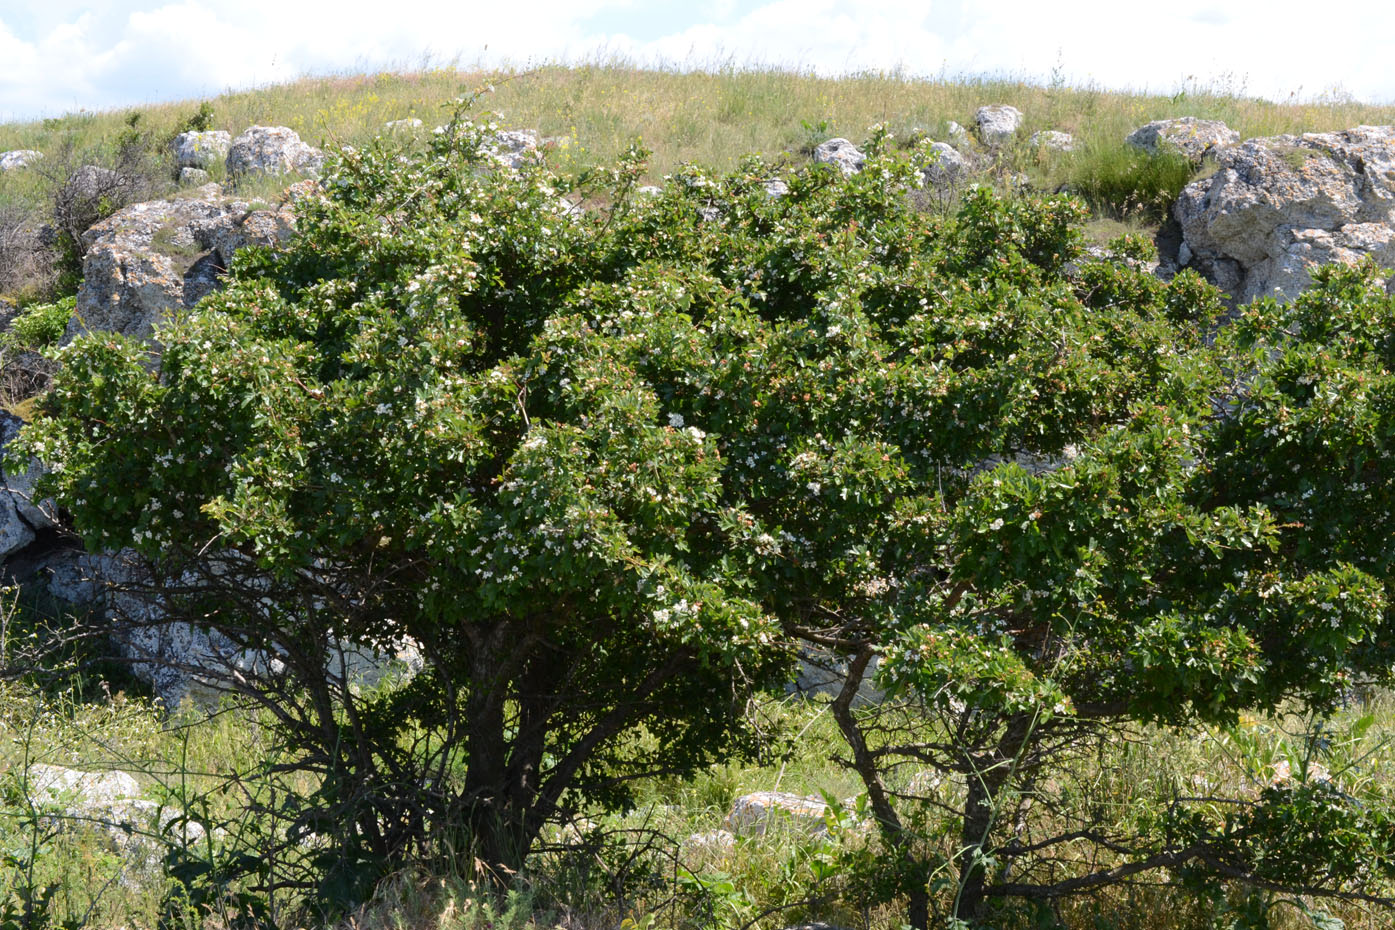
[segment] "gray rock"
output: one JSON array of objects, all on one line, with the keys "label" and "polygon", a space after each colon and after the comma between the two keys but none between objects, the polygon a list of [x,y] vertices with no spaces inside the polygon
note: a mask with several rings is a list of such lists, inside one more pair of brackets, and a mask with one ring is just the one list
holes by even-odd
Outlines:
[{"label": "gray rock", "polygon": [[0,497],[0,562],[12,554],[25,548],[35,541],[36,537],[32,527],[19,515],[13,501],[8,493],[2,493]]},{"label": "gray rock", "polygon": [[978,108],[975,117],[980,139],[988,146],[999,146],[1012,141],[1021,126],[1023,115],[1017,108],[1007,105],[989,105]]},{"label": "gray rock", "polygon": [[690,834],[680,845],[680,853],[686,858],[700,858],[705,857],[722,858],[731,854],[735,849],[735,836],[729,830],[719,830]]},{"label": "gray rock", "polygon": [[5,450],[18,435],[23,425],[22,419],[0,409],[0,496],[6,495],[10,497],[19,516],[35,530],[42,530],[58,526],[54,514],[54,504],[50,501],[32,501],[34,486],[41,473],[39,462],[31,461],[28,468],[23,474],[17,474],[4,467]]},{"label": "gray rock", "polygon": [[34,486],[41,474],[40,464],[32,460],[24,473],[16,473],[3,466],[9,445],[18,435],[23,426],[22,419],[0,409],[0,562],[36,540],[38,533],[58,526],[53,501],[33,501]]},{"label": "gray rock", "polygon": [[188,167],[182,167],[179,174],[178,182],[181,187],[202,187],[210,182],[210,174],[202,168]]},{"label": "gray rock", "polygon": [[1074,148],[1073,136],[1069,133],[1053,130],[1045,130],[1034,133],[1029,140],[1029,145],[1034,148],[1041,148],[1053,151],[1064,152],[1072,152]]},{"label": "gray rock", "polygon": [[[158,591],[150,584],[148,566],[132,549],[97,554],[57,552],[45,563],[49,595],[69,604],[101,611],[110,625],[113,640],[135,676],[149,684],[167,708],[176,708],[188,701],[199,707],[212,707],[241,680],[281,672],[284,668],[275,651],[246,648],[221,632],[170,619]],[[340,641],[327,661],[326,675],[332,677],[345,670],[349,686],[360,689],[410,678],[422,669],[425,660],[416,644],[406,641],[390,652]],[[255,578],[255,570],[239,553],[227,552],[203,567],[209,572],[238,571]],[[200,580],[191,574],[186,583],[196,586]]]},{"label": "gray rock", "polygon": [[495,133],[493,142],[487,146],[488,154],[503,167],[516,170],[528,164],[539,162],[542,156],[538,148],[538,137],[535,132],[524,130],[503,130]]},{"label": "gray rock", "polygon": [[132,181],[118,172],[107,168],[89,164],[81,166],[70,175],[65,182],[65,187],[70,197],[81,200],[95,200],[116,192],[127,190],[133,186]]},{"label": "gray rock", "polygon": [[87,772],[44,764],[32,764],[27,773],[28,800],[40,811],[44,821],[64,830],[79,830],[104,836],[109,848],[121,858],[124,870],[121,881],[127,885],[160,877],[160,868],[168,844],[194,844],[204,839],[207,830],[197,822],[181,819],[177,810],[140,797],[139,783],[131,774],[119,771]]},{"label": "gray rock", "polygon": [[258,246],[273,247],[288,240],[295,232],[295,213],[288,202],[279,208],[253,211],[215,228],[211,236],[211,244],[222,269],[230,268],[236,251],[247,246]]},{"label": "gray rock", "polygon": [[29,167],[43,157],[43,153],[36,150],[12,150],[0,153],[0,171],[9,171]]},{"label": "gray rock", "polygon": [[776,791],[760,791],[736,798],[724,824],[725,830],[737,836],[763,835],[779,824],[784,823],[804,832],[816,834],[826,832],[825,814],[828,809],[828,804],[819,798]]},{"label": "gray rock", "polygon": [[1172,210],[1180,226],[1186,262],[1241,303],[1266,294],[1292,299],[1310,284],[1310,268],[1333,262],[1352,263],[1369,256],[1383,266],[1395,266],[1395,127],[1360,126],[1346,131],[1257,139],[1214,151],[1220,169],[1212,176],[1187,185]]},{"label": "gray rock", "polygon": [[972,148],[972,139],[968,131],[958,122],[952,120],[947,122],[945,132],[947,141],[958,150],[965,150]]},{"label": "gray rock", "polygon": [[923,171],[927,185],[939,192],[946,192],[955,188],[965,179],[969,172],[969,163],[957,149],[945,142],[934,142],[927,148],[931,159]]},{"label": "gray rock", "polygon": [[87,249],[83,262],[83,279],[77,298],[77,310],[65,333],[65,342],[88,330],[119,332],[136,339],[151,340],[154,325],[173,314],[192,305],[216,287],[215,269],[203,260],[214,247],[215,234],[239,221],[247,212],[247,204],[222,197],[216,185],[208,185],[198,197],[135,203],[90,228],[83,236]]},{"label": "gray rock", "polygon": [[232,145],[231,135],[223,130],[181,132],[171,143],[177,166],[183,168],[205,169],[225,159]]},{"label": "gray rock", "polygon": [[858,173],[865,163],[865,154],[846,138],[832,138],[818,145],[814,150],[813,159],[815,163],[835,165],[845,177]]},{"label": "gray rock", "polygon": [[418,118],[406,118],[386,122],[383,127],[390,132],[409,132],[421,129],[424,125],[422,120]]},{"label": "gray rock", "polygon": [[294,173],[316,176],[323,165],[324,156],[321,151],[303,142],[295,131],[286,127],[252,126],[233,140],[226,156],[227,174],[232,177],[250,174],[278,175]]},{"label": "gray rock", "polygon": [[65,798],[85,806],[106,806],[120,800],[135,798],[140,795],[138,782],[131,774],[118,771],[96,772],[84,772],[52,765],[35,764],[30,767],[28,775],[30,792],[33,799],[54,798]]},{"label": "gray rock", "polygon": [[768,197],[772,199],[777,199],[786,196],[789,192],[789,186],[784,180],[778,179],[772,179],[764,182],[763,187]]},{"label": "gray rock", "polygon": [[1200,165],[1203,159],[1239,142],[1240,135],[1221,121],[1198,119],[1194,117],[1181,117],[1150,122],[1130,133],[1124,141],[1131,146],[1152,153],[1168,150],[1178,151],[1187,157],[1194,167]]},{"label": "gray rock", "polygon": [[[806,647],[799,653],[795,680],[786,684],[786,693],[809,698],[817,696],[835,698],[840,694],[847,680],[848,659],[821,647]],[[877,685],[875,679],[880,660],[879,656],[873,656],[856,691],[853,701],[856,707],[884,700],[885,694]],[[870,583],[873,587],[884,585],[884,581]],[[879,592],[868,590],[862,593],[872,596]]]}]

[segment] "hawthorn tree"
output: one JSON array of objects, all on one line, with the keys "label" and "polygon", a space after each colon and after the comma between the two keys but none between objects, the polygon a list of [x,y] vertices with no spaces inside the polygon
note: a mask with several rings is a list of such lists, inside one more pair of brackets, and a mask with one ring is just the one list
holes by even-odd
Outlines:
[{"label": "hawthorn tree", "polygon": [[[1121,260],[1083,261],[1077,202],[970,191],[954,217],[915,208],[929,155],[878,132],[856,177],[814,165],[769,188],[774,169],[754,158],[724,178],[686,167],[653,198],[637,193],[642,157],[578,180],[558,179],[542,164],[504,170],[489,155],[492,126],[458,119],[419,149],[388,141],[342,154],[285,250],[241,254],[226,289],[158,331],[159,349],[93,333],[61,351],[62,368],[24,445],[50,465],[48,484],[92,549],[132,548],[149,562],[167,613],[279,658],[228,680],[274,714],[323,788],[296,828],[333,837],[332,880],[376,875],[404,856],[436,857],[463,842],[500,878],[516,873],[544,823],[584,804],[621,805],[630,779],[692,767],[751,744],[740,713],[749,694],[784,680],[798,651],[816,647],[847,657],[846,686],[832,705],[881,837],[872,862],[888,895],[905,897],[911,922],[985,919],[998,899],[1054,899],[1149,874],[1381,899],[1393,869],[1386,807],[1308,782],[1235,799],[1230,816],[1174,796],[1156,817],[1059,826],[1047,778],[1112,736],[1147,724],[1184,729],[1297,704],[1330,709],[1354,680],[1385,681],[1389,671],[1387,423],[1390,303],[1360,277],[1335,275],[1292,308],[1257,303],[1213,339],[1224,308],[1217,292],[1187,272],[1164,284]],[[359,691],[332,661],[341,642],[388,648],[417,643],[425,669],[399,685]],[[950,836],[924,831],[926,805],[950,812]],[[907,763],[939,777],[944,791],[901,777]],[[875,676],[888,698],[870,706],[853,698]]]}]

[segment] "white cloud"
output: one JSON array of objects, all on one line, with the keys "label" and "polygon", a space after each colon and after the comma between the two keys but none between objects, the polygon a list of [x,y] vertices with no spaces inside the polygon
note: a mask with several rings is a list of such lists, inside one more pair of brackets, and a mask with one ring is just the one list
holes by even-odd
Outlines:
[{"label": "white cloud", "polygon": [[[527,5],[433,0],[195,0],[159,3],[118,0],[100,5],[53,0],[20,15],[3,12],[6,4],[24,0],[0,0],[0,119],[52,115],[79,107],[102,108],[194,96],[313,73],[414,65],[428,55],[444,60],[522,63],[582,57],[602,49],[654,63],[762,62],[832,73],[899,68],[910,74],[1009,74],[1043,81],[1059,63],[1070,82],[1171,92],[1189,78],[1195,83],[1225,82],[1232,89],[1283,99],[1295,91],[1309,97],[1339,88],[1364,100],[1395,100],[1395,73],[1384,67],[1386,38],[1395,31],[1395,5],[1359,2],[1340,22],[1312,17],[1311,4],[1297,0],[1271,0],[1261,18],[1232,16],[1215,0],[1180,0],[1167,9],[1097,0],[1044,4],[1030,0],[777,0],[654,7],[640,0],[533,0]],[[655,9],[676,26],[666,34],[638,40],[613,24]],[[602,12],[612,29],[599,33],[587,23]]]}]

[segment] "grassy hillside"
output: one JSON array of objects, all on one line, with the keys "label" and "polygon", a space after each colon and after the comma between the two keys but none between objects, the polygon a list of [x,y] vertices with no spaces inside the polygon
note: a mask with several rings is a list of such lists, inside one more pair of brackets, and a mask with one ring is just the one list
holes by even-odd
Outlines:
[{"label": "grassy hillside", "polygon": [[[1045,87],[1007,81],[925,81],[878,74],[832,79],[775,70],[730,70],[712,74],[638,70],[622,64],[573,67],[546,66],[528,72],[495,74],[440,71],[309,78],[289,84],[224,94],[212,99],[213,126],[235,133],[255,123],[288,125],[314,144],[359,143],[381,131],[385,121],[418,116],[430,126],[459,92],[491,83],[496,88],[486,103],[511,125],[570,140],[567,157],[582,165],[609,161],[637,137],[654,151],[653,171],[660,175],[687,161],[727,168],[746,153],[780,154],[836,134],[859,140],[873,123],[884,123],[900,134],[920,128],[935,137],[949,119],[971,127],[976,107],[994,102],[1015,105],[1025,114],[1025,135],[1042,128],[1073,132],[1085,150],[1117,146],[1130,130],[1150,120],[1185,115],[1223,120],[1246,137],[1339,129],[1357,125],[1395,123],[1395,106],[1366,106],[1347,101],[1283,104],[1236,96],[1217,88],[1195,87],[1170,97],[1108,92],[1093,87]],[[132,113],[141,113],[140,128],[159,138],[173,135],[201,101],[183,101],[98,113],[81,112],[38,122],[0,125],[0,151],[27,147],[51,152],[68,143],[79,149],[107,144],[120,135]]]},{"label": "grassy hillside", "polygon": [[[239,133],[252,124],[286,125],[317,146],[363,145],[393,120],[421,119],[426,130],[445,121],[449,106],[462,94],[490,86],[480,106],[495,113],[505,127],[534,129],[546,139],[553,168],[564,174],[610,163],[637,139],[653,152],[647,180],[656,183],[685,162],[726,170],[747,154],[758,153],[773,162],[802,162],[822,140],[839,135],[860,143],[874,124],[885,124],[899,140],[946,139],[950,120],[972,129],[975,110],[986,103],[1011,104],[1024,112],[1025,123],[1015,142],[982,160],[978,179],[1008,186],[1025,178],[1038,190],[1071,189],[1085,198],[1099,220],[1090,235],[1102,242],[1128,227],[1148,232],[1193,173],[1189,165],[1145,157],[1122,143],[1128,132],[1150,120],[1185,115],[1222,120],[1246,137],[1337,129],[1395,122],[1395,107],[1366,106],[1343,100],[1280,104],[1235,95],[1224,87],[1193,86],[1171,96],[1107,92],[1094,87],[1040,86],[1005,80],[914,80],[880,73],[835,79],[777,70],[724,70],[712,73],[640,70],[621,62],[577,67],[544,66],[527,72],[482,73],[445,70],[308,78],[292,83],[191,100],[0,125],[0,151],[34,148],[46,156],[33,168],[0,174],[0,297],[21,304],[73,294],[79,272],[77,233],[47,248],[34,248],[34,231],[59,215],[63,184],[81,164],[114,168],[129,181],[118,198],[91,204],[93,221],[130,201],[171,195],[178,189],[169,140],[191,125]],[[1049,129],[1073,133],[1076,147],[1070,154],[1032,148],[1027,141],[1033,132]],[[243,186],[246,197],[274,199],[284,181],[275,178]],[[221,165],[211,167],[212,180],[223,181]]]}]

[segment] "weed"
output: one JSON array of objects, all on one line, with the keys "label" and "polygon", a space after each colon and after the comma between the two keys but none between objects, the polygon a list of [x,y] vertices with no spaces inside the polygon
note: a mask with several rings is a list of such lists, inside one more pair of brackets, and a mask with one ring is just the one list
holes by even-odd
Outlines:
[{"label": "weed", "polygon": [[1120,143],[1088,149],[1074,160],[1070,170],[1069,188],[1083,198],[1096,213],[1118,219],[1134,218],[1157,222],[1164,220],[1172,204],[1192,177],[1192,169],[1184,155],[1172,152],[1148,153]]}]

